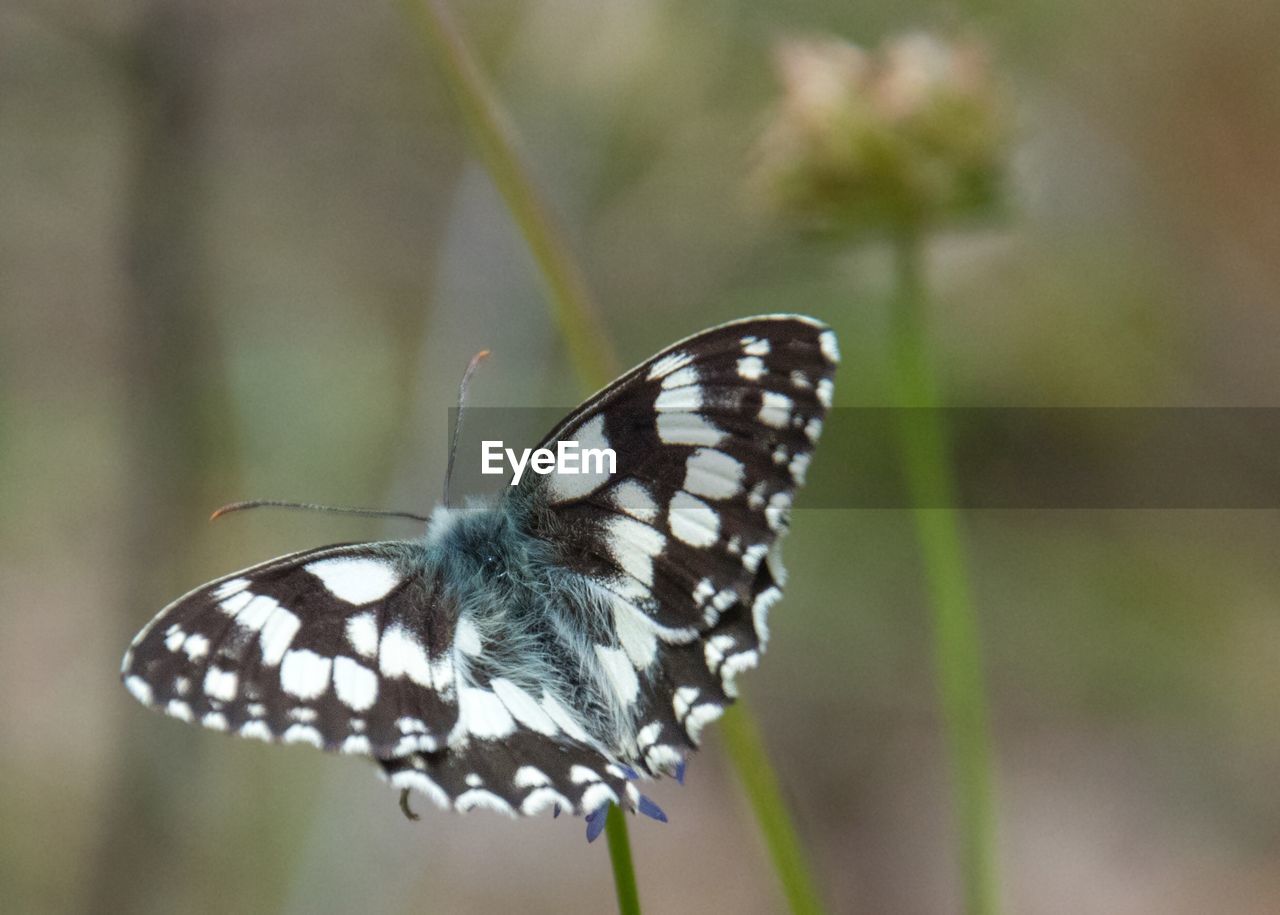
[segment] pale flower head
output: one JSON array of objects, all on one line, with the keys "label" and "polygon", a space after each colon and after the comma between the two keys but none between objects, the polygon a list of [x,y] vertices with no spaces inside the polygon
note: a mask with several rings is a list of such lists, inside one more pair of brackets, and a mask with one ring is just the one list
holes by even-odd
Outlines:
[{"label": "pale flower head", "polygon": [[790,215],[840,230],[893,229],[969,214],[991,206],[997,197],[1009,140],[1008,110],[1002,93],[995,86],[985,52],[973,41],[947,42],[921,32],[890,40],[873,53],[832,38],[785,41],[776,52],[783,93],[761,141],[756,179],[772,205]]}]

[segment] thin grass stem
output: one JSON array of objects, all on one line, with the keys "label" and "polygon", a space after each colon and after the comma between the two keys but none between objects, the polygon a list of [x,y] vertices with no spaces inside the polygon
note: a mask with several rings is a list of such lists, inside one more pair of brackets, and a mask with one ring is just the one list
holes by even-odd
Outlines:
[{"label": "thin grass stem", "polygon": [[966,912],[970,915],[995,915],[999,908],[995,855],[995,824],[991,772],[991,737],[978,629],[954,502],[954,491],[945,432],[937,408],[941,403],[929,353],[922,236],[909,231],[895,241],[896,288],[891,320],[895,389],[900,410],[903,457],[932,616],[936,679],[945,725]]},{"label": "thin grass stem", "polygon": [[605,828],[614,878],[619,911],[620,915],[640,915],[641,911],[628,831],[626,816],[619,806],[611,805],[606,817]]},{"label": "thin grass stem", "polygon": [[769,762],[761,735],[753,717],[740,702],[727,711],[721,722],[726,749],[753,809],[791,912],[801,915],[816,915],[824,909],[813,880],[803,846],[794,828],[776,776]]},{"label": "thin grass stem", "polygon": [[407,17],[415,27],[441,71],[487,169],[526,241],[545,285],[554,318],[581,383],[593,391],[616,375],[620,366],[581,272],[522,160],[516,134],[443,0],[400,0]]}]

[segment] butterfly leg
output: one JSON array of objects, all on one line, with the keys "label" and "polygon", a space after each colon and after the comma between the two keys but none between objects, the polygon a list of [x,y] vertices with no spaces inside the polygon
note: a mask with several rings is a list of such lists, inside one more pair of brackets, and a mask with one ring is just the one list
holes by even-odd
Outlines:
[{"label": "butterfly leg", "polygon": [[409,803],[410,789],[404,787],[400,793],[399,804],[401,810],[407,819],[411,821],[416,821],[420,820],[420,815],[413,811]]}]

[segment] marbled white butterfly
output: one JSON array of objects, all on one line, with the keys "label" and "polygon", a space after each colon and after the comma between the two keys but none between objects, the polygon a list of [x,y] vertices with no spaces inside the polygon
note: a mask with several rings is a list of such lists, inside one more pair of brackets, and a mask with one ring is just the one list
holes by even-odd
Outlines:
[{"label": "marbled white butterfly", "polygon": [[437,507],[420,539],[329,546],[288,555],[212,581],[170,604],[136,636],[122,663],[123,683],[140,702],[183,720],[244,736],[372,757],[391,784],[462,812],[480,806],[514,815],[561,809],[588,817],[589,837],[600,831],[608,803],[666,819],[635,782],[663,774],[683,778],[684,758],[736,694],[735,675],[756,665],[768,637],[766,618],[785,581],[778,546],[830,402],[838,353],[834,332],[807,316],[771,315],[731,322],[676,343],[597,393],[560,423],[538,447],[572,439],[584,447],[611,447],[619,457],[615,474],[529,476],[485,506]]}]

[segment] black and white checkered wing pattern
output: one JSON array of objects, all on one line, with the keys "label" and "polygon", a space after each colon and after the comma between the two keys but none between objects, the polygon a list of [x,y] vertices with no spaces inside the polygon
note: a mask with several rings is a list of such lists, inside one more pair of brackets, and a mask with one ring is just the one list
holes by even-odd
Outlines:
[{"label": "black and white checkered wing pattern", "polygon": [[627,755],[651,772],[675,772],[687,749],[697,744],[701,729],[732,701],[736,673],[755,665],[768,637],[767,612],[780,595],[784,574],[777,545],[786,528],[795,490],[801,485],[831,400],[838,353],[834,332],[810,318],[782,315],[749,319],[717,327],[673,345],[592,398],[549,435],[540,447],[554,447],[558,440],[577,440],[581,449],[610,447],[617,455],[616,472],[527,478],[522,484],[546,510],[535,516],[535,535],[554,545],[563,564],[584,576],[612,608],[615,644],[600,648],[602,661],[613,671],[636,719],[636,744]]},{"label": "black and white checkered wing pattern", "polygon": [[177,718],[243,736],[364,755],[391,756],[442,748],[458,718],[450,615],[440,603],[439,590],[412,570],[408,543],[392,542],[334,546],[290,555],[229,575],[194,591],[165,608],[136,636],[121,665],[125,685],[139,701]]},{"label": "black and white checkered wing pattern", "polygon": [[529,476],[494,505],[438,509],[419,540],[335,546],[289,555],[213,581],[166,607],[134,640],[121,667],[125,685],[140,702],[177,718],[235,734],[373,757],[396,787],[416,790],[445,807],[531,814],[550,808],[588,816],[588,837],[599,833],[610,802],[663,820],[663,813],[635,787],[644,775],[682,775],[684,755],[735,695],[735,675],[756,664],[768,638],[767,615],[784,582],[778,544],[829,407],[838,352],[833,332],[812,319],[779,314],[726,324],[680,342],[619,379],[572,413],[539,447],[576,441],[583,472]]}]

